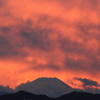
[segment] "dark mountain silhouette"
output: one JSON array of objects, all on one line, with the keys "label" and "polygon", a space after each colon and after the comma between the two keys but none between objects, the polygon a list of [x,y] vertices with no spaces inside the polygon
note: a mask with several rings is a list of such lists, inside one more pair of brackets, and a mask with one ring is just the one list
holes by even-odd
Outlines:
[{"label": "dark mountain silhouette", "polygon": [[[39,78],[31,82],[27,82],[27,83],[19,85],[18,87],[17,86],[15,90],[13,90],[8,86],[7,87],[4,87],[4,86],[0,86],[0,97],[1,95],[7,94],[6,97],[12,95],[11,93],[13,93],[22,90],[29,92],[29,93],[37,94],[38,95],[40,94],[40,95],[47,95],[48,97],[54,97],[55,99],[57,99],[57,100],[65,100],[65,99],[69,99],[69,100],[79,100],[79,98],[81,98],[81,100],[84,98],[86,100],[86,98],[95,98],[98,97],[99,98],[100,96],[99,94],[98,95],[91,94],[90,92],[93,92],[93,89],[92,88],[88,88],[86,91],[90,93],[87,93],[82,90],[79,89],[74,89],[67,85],[68,85],[63,82],[62,81],[56,78]],[[94,91],[95,93],[100,93],[99,91],[100,91],[100,89],[95,89],[95,91]],[[72,91],[81,91],[81,92],[72,92]],[[7,93],[9,93],[8,95]],[[64,94],[66,94],[65,96]],[[15,93],[15,94],[17,94]],[[70,93],[68,94],[68,93]],[[58,97],[56,98],[56,97]],[[21,93],[21,92],[20,92]],[[13,94],[14,95],[14,94]],[[62,96],[61,95],[62,95]],[[13,97],[13,96],[12,96]],[[9,97],[10,98],[10,97]],[[59,97],[59,98],[58,98]],[[91,99],[92,100],[92,99]],[[96,100],[97,100],[97,99]]]},{"label": "dark mountain silhouette", "polygon": [[34,94],[24,91],[20,91],[15,93],[9,94],[7,94],[0,96],[0,100],[100,100],[100,94],[95,94],[83,92],[77,92],[75,91],[68,94],[66,94],[56,98],[52,98],[48,97],[45,95],[38,95]]},{"label": "dark mountain silhouette", "polygon": [[24,91],[20,91],[12,94],[8,94],[0,96],[0,100],[51,100],[51,98],[50,98],[45,95],[37,95]]},{"label": "dark mountain silhouette", "polygon": [[4,91],[2,91],[1,93],[0,91],[0,96],[8,93]]},{"label": "dark mountain silhouette", "polygon": [[3,92],[12,93],[13,91],[9,86],[3,87],[5,86],[0,86],[0,92],[2,93]]},{"label": "dark mountain silhouette", "polygon": [[95,94],[84,92],[79,92],[76,91],[72,92],[68,94],[66,94],[57,98],[53,99],[56,100],[100,100],[100,94]]},{"label": "dark mountain silhouette", "polygon": [[13,93],[13,91],[9,86],[3,87],[5,86],[0,86],[0,96],[5,94],[12,93]]},{"label": "dark mountain silhouette", "polygon": [[62,95],[65,94],[72,92],[74,89],[69,86],[60,80],[56,78],[39,78],[34,81],[19,85],[15,90],[16,91],[24,90],[32,93],[39,94],[44,94],[50,97],[57,97]]}]

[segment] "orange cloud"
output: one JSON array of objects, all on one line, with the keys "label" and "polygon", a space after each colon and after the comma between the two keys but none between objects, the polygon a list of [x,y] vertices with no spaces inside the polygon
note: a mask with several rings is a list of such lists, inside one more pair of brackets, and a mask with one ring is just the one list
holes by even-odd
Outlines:
[{"label": "orange cloud", "polygon": [[90,79],[94,80],[100,83],[98,78],[99,74],[99,65],[100,56],[99,49],[100,49],[99,45],[100,39],[99,40],[100,34],[100,19],[99,21],[100,15],[99,13],[100,9],[99,5],[100,1],[98,0],[89,0],[85,1],[81,0],[62,0],[64,1],[58,0],[53,1],[49,0],[23,0],[19,0],[15,1],[15,0],[4,1],[0,0],[0,13],[2,13],[0,16],[0,67],[1,71],[0,78],[1,79],[0,84],[5,86],[8,85],[13,88],[23,82],[31,81],[39,77],[56,77],[75,88],[83,88],[81,83],[79,81],[73,80],[74,77],[78,77]]}]

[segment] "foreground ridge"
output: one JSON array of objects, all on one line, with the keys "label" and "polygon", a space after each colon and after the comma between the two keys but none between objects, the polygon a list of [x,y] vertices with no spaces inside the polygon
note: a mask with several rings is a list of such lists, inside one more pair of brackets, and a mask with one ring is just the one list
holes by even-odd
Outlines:
[{"label": "foreground ridge", "polygon": [[100,94],[95,94],[84,92],[80,92],[74,91],[68,94],[66,94],[56,98],[51,98],[45,95],[38,95],[31,93],[21,90],[22,91],[15,92],[17,93],[7,94],[0,96],[0,100],[100,100]]}]

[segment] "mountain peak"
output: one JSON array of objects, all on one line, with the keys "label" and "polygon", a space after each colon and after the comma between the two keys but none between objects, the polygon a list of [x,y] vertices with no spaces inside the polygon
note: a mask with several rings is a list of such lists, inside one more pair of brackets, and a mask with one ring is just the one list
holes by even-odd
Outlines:
[{"label": "mountain peak", "polygon": [[17,91],[22,90],[23,90],[37,94],[42,94],[43,95],[44,94],[50,97],[53,97],[51,96],[56,97],[57,97],[63,94],[66,94],[71,92],[74,90],[72,88],[60,80],[54,77],[55,78],[51,78],[41,77],[43,78],[39,78],[35,80],[34,81],[19,85],[15,90]]}]

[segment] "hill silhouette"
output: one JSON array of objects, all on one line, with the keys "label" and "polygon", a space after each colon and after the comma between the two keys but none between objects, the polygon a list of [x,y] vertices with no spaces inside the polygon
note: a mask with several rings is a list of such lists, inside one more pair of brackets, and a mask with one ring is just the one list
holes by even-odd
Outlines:
[{"label": "hill silhouette", "polygon": [[68,94],[66,94],[54,99],[55,100],[100,100],[100,94],[95,94],[84,92],[74,91]]},{"label": "hill silhouette", "polygon": [[48,97],[45,95],[38,95],[34,94],[24,91],[18,91],[18,92],[10,94],[7,94],[0,96],[0,100],[100,100],[100,94],[95,94],[83,92],[79,92],[75,91],[68,94],[66,94],[56,98],[52,98]]},{"label": "hill silhouette", "polygon": [[75,90],[60,80],[56,78],[39,78],[35,80],[34,81],[19,85],[20,86],[16,87],[15,91],[25,90],[26,91],[37,94],[44,94],[50,97],[56,97],[60,96],[64,94],[70,93],[71,92]]},{"label": "hill silhouette", "polygon": [[45,95],[38,95],[34,94],[24,91],[18,91],[18,92],[11,94],[7,94],[0,96],[0,100],[51,100],[51,98],[50,98]]}]

